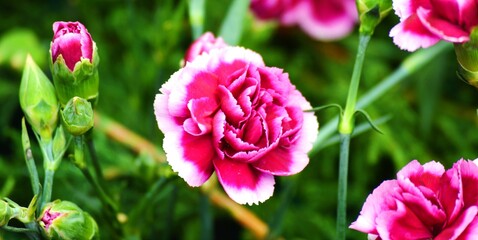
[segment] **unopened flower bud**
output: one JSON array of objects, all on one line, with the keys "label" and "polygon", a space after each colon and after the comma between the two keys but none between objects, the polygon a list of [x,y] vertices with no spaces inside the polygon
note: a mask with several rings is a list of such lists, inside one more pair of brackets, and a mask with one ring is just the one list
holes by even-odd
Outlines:
[{"label": "unopened flower bud", "polygon": [[366,34],[371,35],[376,27],[385,16],[389,13],[392,8],[392,0],[356,0],[357,8],[359,13],[360,21],[360,27],[359,31]]},{"label": "unopened flower bud", "polygon": [[97,224],[93,218],[86,212],[81,209],[74,203],[67,201],[54,200],[56,201],[46,204],[39,218],[39,224],[47,239],[58,240],[82,240],[99,239],[99,232]]},{"label": "unopened flower bud", "polygon": [[82,135],[92,128],[94,124],[94,113],[90,102],[85,99],[78,97],[73,97],[66,105],[61,112],[62,122],[66,130],[73,135],[77,136]]},{"label": "unopened flower bud", "polygon": [[472,30],[469,41],[464,43],[459,43],[455,44],[455,51],[459,65],[458,72],[459,77],[470,84],[476,88],[478,88],[478,26]]},{"label": "unopened flower bud", "polygon": [[93,103],[97,101],[99,83],[99,79],[97,67],[99,62],[97,51],[96,43],[92,40],[91,36],[83,24],[76,22],[54,22],[53,27],[54,36],[51,44],[50,51],[51,59],[50,64],[55,85],[60,103],[64,106],[69,100],[75,96],[84,98]]},{"label": "unopened flower bud", "polygon": [[37,134],[41,136],[41,138],[47,140],[52,138],[52,135],[57,125],[59,108],[54,86],[30,56],[27,56],[26,62],[20,86],[19,97],[21,107],[25,115],[27,120]]},{"label": "unopened flower bud", "polygon": [[32,200],[28,208],[22,207],[8,198],[4,198],[0,200],[0,227],[7,225],[10,220],[14,218],[24,223],[28,223],[34,221],[34,214],[36,209],[37,201],[37,195]]}]

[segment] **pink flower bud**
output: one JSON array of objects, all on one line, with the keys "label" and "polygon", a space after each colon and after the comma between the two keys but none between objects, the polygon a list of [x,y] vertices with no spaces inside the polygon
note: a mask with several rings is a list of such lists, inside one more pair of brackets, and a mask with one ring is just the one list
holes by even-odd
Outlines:
[{"label": "pink flower bud", "polygon": [[76,63],[81,61],[82,58],[89,59],[90,62],[92,62],[93,50],[93,41],[89,33],[82,23],[78,22],[62,22],[61,21],[53,23],[53,28],[54,34],[51,46],[51,54],[53,64],[61,54],[66,64],[71,71],[73,71]]}]

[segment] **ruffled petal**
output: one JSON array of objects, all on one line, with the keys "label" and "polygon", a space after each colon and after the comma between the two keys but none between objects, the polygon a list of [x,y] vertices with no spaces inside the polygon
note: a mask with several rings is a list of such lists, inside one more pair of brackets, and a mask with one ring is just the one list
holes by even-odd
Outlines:
[{"label": "ruffled petal", "polygon": [[441,39],[435,35],[425,28],[416,15],[409,16],[410,17],[393,27],[390,32],[390,36],[393,37],[393,42],[402,49],[412,52],[420,48],[426,48],[431,46],[437,43]]},{"label": "ruffled petal", "polygon": [[256,204],[263,202],[273,195],[275,181],[273,175],[266,173],[257,170],[249,164],[227,159],[228,158],[221,160],[215,160],[214,164],[219,181],[230,198],[241,204],[250,204],[248,205]]},{"label": "ruffled petal", "polygon": [[[477,216],[478,211],[478,207],[476,206],[472,206],[461,213],[459,217],[453,222],[446,227],[434,240],[442,240],[457,239],[469,226],[472,222]],[[467,238],[470,239],[475,239],[473,238]]]},{"label": "ruffled petal", "polygon": [[284,176],[295,174],[303,170],[307,165],[309,161],[308,157],[307,152],[294,152],[290,149],[286,149],[281,147],[277,147],[266,154],[254,163],[253,164],[254,167],[262,171],[273,175]]},{"label": "ruffled petal", "polygon": [[379,236],[383,239],[433,239],[433,234],[426,224],[425,226],[422,222],[417,216],[400,201],[396,201],[397,209],[383,212],[379,214],[378,218],[376,219],[377,229]]},{"label": "ruffled petal", "polygon": [[350,226],[350,228],[359,231],[366,233],[373,234],[378,234],[376,220],[381,213],[389,210],[396,209],[396,202],[394,198],[393,199],[393,194],[400,193],[400,189],[396,180],[389,180],[383,182],[368,196],[363,206],[359,216]]},{"label": "ruffled petal", "polygon": [[478,239],[478,215],[468,226],[465,230],[457,239],[458,240],[465,240]]},{"label": "ruffled petal", "polygon": [[454,164],[453,168],[458,167],[454,165],[459,165],[459,169],[460,173],[462,186],[463,190],[463,203],[465,207],[472,206],[478,206],[478,167],[471,161],[465,161],[463,159]]},{"label": "ruffled petal", "polygon": [[408,18],[412,15],[414,15],[419,7],[424,7],[429,8],[432,6],[430,2],[430,0],[395,0],[391,3],[393,4],[393,8],[397,16],[399,16],[401,21],[402,21]]},{"label": "ruffled petal", "polygon": [[217,158],[213,146],[211,136],[205,135],[197,137],[190,135],[183,131],[175,131],[173,132],[167,132],[163,141],[163,147],[166,153],[166,157],[173,170],[191,186],[196,187],[202,185],[211,175],[214,169],[213,166],[213,159]]},{"label": "ruffled petal", "polygon": [[424,26],[431,32],[440,38],[446,41],[457,43],[468,41],[470,33],[466,30],[462,29],[462,27],[455,22],[450,22],[435,14],[430,10],[422,8],[417,9],[417,15]]},{"label": "ruffled petal", "polygon": [[[170,90],[168,106],[168,110],[171,115],[181,117],[189,117],[190,113],[187,104],[191,99],[206,98],[214,99],[218,83],[218,80],[216,76],[208,72],[194,68],[188,63],[186,66],[171,76],[171,77],[165,85]],[[192,63],[196,62],[199,57],[192,62]]]}]

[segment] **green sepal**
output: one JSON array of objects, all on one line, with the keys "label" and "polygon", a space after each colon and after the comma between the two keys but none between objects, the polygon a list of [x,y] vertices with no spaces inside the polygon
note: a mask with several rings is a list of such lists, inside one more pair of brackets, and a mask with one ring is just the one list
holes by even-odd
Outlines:
[{"label": "green sepal", "polygon": [[39,135],[43,139],[47,141],[52,138],[52,135],[57,126],[58,120],[58,114],[59,108],[54,86],[30,56],[28,54],[20,85],[19,96],[20,104],[27,120],[32,127],[35,133]]},{"label": "green sepal", "polygon": [[35,213],[38,201],[37,202],[39,196],[35,195],[30,203],[29,208],[22,207],[13,201],[8,198],[3,198],[0,202],[0,227],[6,226],[10,220],[14,218],[24,223],[29,223],[35,221]]},{"label": "green sepal", "polygon": [[[53,80],[57,93],[59,101],[62,106],[65,106],[70,99],[76,96],[86,99],[94,105],[96,104],[98,98],[99,78],[98,71],[99,57],[97,51],[97,47],[95,42],[93,42],[93,50],[92,63],[89,59],[83,58],[80,61],[76,63],[73,72],[68,68],[62,55],[59,55],[54,63],[50,61],[50,67],[52,72]],[[51,49],[50,51],[50,57],[51,55]]]},{"label": "green sepal", "polygon": [[478,89],[478,26],[472,29],[470,36],[470,41],[463,43],[454,45],[457,58],[459,65],[457,73],[459,77],[463,80]]},{"label": "green sepal", "polygon": [[[75,204],[71,202],[67,201],[56,200],[45,205],[38,221],[41,229],[47,239],[56,240],[84,240],[99,239],[99,231],[97,223],[91,216],[91,215],[84,211]],[[54,219],[50,219],[50,224],[47,226],[45,222],[41,220],[47,212]]]},{"label": "green sepal", "polygon": [[379,126],[376,126],[371,118],[368,113],[363,110],[360,109],[356,111],[355,114],[362,114],[365,118],[368,123],[371,127],[371,128],[380,133],[383,134],[383,132],[377,127]]},{"label": "green sepal", "polygon": [[359,30],[360,32],[368,35],[372,35],[376,26],[380,23],[383,18],[388,15],[392,8],[392,0],[356,0],[356,3],[359,15],[360,21],[360,26]]},{"label": "green sepal", "polygon": [[342,107],[338,104],[332,103],[333,104],[329,104],[318,107],[313,108],[308,110],[304,110],[304,112],[317,112],[330,108],[335,108],[339,110],[340,114],[341,115],[343,111]]}]

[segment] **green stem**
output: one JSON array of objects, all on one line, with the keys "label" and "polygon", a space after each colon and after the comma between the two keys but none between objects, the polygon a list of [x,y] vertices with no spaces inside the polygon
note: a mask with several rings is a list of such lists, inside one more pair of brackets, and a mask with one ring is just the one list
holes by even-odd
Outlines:
[{"label": "green stem", "polygon": [[45,173],[44,180],[42,195],[39,210],[43,209],[46,203],[50,202],[52,194],[53,188],[53,183],[55,171],[57,167],[53,155],[53,146],[51,140],[47,141],[40,140],[40,146],[42,151],[44,164],[44,169]]},{"label": "green stem", "polygon": [[105,212],[108,218],[112,220],[110,223],[115,233],[119,236],[123,236],[123,231],[117,217],[118,208],[105,191],[103,187],[99,183],[95,177],[91,174],[86,164],[84,157],[84,151],[85,139],[83,135],[81,136],[74,136],[74,161],[75,165],[79,168],[87,180],[92,186],[98,195],[100,200],[105,207]]},{"label": "green stem", "polygon": [[369,42],[371,38],[371,35],[360,34],[359,39],[359,44],[354,67],[350,84],[346,103],[342,118],[339,124],[339,129],[338,129],[341,134],[351,134],[353,130],[354,126],[354,115],[356,111],[356,104],[359,84],[366,50]]},{"label": "green stem", "polygon": [[103,186],[102,182],[104,178],[103,172],[99,162],[98,156],[97,156],[93,141],[93,137],[91,133],[91,136],[87,137],[87,145],[92,161],[94,171],[96,175],[100,182],[100,186],[101,184]]},{"label": "green stem", "polygon": [[43,189],[42,200],[40,206],[40,210],[41,208],[42,210],[46,203],[50,202],[51,200],[53,186],[53,182],[55,171],[52,169],[45,169],[45,176],[44,180]]},{"label": "green stem", "polygon": [[27,167],[29,174],[34,195],[38,195],[40,192],[40,182],[38,174],[33,155],[27,130],[26,127],[25,120],[23,117],[22,122],[22,144],[24,152]]},{"label": "green stem", "polygon": [[[356,106],[358,108],[364,108],[374,102],[392,88],[406,79],[412,74],[433,60],[440,54],[448,50],[448,51],[452,49],[450,44],[446,42],[441,42],[435,46],[427,49],[423,49],[412,54],[403,61],[399,68],[373,88],[361,96]],[[317,139],[314,143],[313,149],[308,153],[313,157],[317,152],[323,148],[323,144],[336,132],[339,119],[338,117],[331,120],[326,124],[322,125],[320,129],[320,134],[318,134]]]},{"label": "green stem", "polygon": [[338,189],[337,223],[337,239],[341,240],[345,240],[347,226],[346,225],[346,207],[347,203],[346,199],[347,191],[347,180],[348,170],[349,152],[350,140],[354,127],[357,97],[361,74],[366,50],[371,37],[371,35],[360,33],[359,40],[358,50],[350,84],[345,108],[339,123],[338,130],[341,135],[340,140],[340,157],[339,166]]},{"label": "green stem", "polygon": [[337,239],[344,240],[346,236],[346,231],[347,227],[346,220],[347,193],[348,166],[350,141],[351,135],[349,134],[340,134],[340,154],[339,167],[338,190],[338,197],[337,218],[336,229],[337,235]]}]

